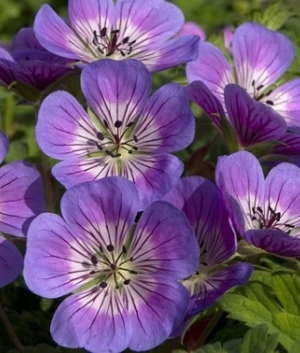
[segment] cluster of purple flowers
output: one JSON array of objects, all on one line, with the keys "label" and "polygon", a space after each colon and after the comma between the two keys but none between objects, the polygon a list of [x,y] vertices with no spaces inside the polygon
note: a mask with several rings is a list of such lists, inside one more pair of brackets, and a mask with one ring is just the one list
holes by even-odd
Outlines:
[{"label": "cluster of purple flowers", "polygon": [[[13,281],[23,269],[23,257],[9,237],[26,237],[27,246],[24,263],[24,279],[30,290],[43,297],[56,298],[69,295],[59,306],[53,317],[50,330],[55,341],[62,346],[73,348],[82,347],[92,352],[120,352],[128,348],[138,351],[154,348],[170,337],[178,336],[193,315],[209,307],[230,288],[247,282],[253,269],[250,263],[232,260],[236,254],[238,235],[258,250],[285,257],[300,257],[300,168],[292,163],[279,163],[281,155],[291,159],[300,154],[300,78],[271,89],[290,64],[294,55],[293,46],[286,36],[253,22],[242,23],[230,36],[231,45],[227,44],[234,68],[220,50],[205,39],[205,34],[191,23],[185,26],[182,12],[175,5],[163,0],[119,0],[115,3],[111,0],[69,0],[69,19],[62,19],[45,3],[35,18],[34,27],[21,30],[16,36],[11,49],[0,49],[0,82],[24,96],[24,88],[41,93],[32,95],[39,107],[36,129],[36,138],[42,153],[59,161],[52,169],[52,174],[67,190],[61,199],[59,215],[46,211],[42,178],[34,167],[22,161],[9,163],[0,168],[0,230],[8,235],[0,237],[0,287]],[[184,176],[184,162],[172,153],[188,148],[195,138],[195,121],[189,101],[200,106],[227,143],[230,155],[220,156],[216,165],[215,183],[199,176]],[[186,87],[176,83],[168,83],[152,93],[151,73],[185,63],[188,83]],[[54,87],[75,71],[80,73],[81,94],[75,97],[62,85],[58,91]],[[266,178],[254,152],[278,158]],[[8,139],[0,132],[0,157],[2,162],[8,150]]]}]

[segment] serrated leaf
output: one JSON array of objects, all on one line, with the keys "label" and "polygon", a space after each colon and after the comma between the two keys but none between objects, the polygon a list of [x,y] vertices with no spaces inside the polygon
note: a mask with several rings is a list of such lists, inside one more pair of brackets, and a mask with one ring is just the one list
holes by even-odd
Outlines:
[{"label": "serrated leaf", "polygon": [[300,300],[299,296],[300,292],[300,279],[297,275],[293,275],[289,273],[275,273],[272,277],[272,286],[275,293],[278,299],[286,312],[292,314],[300,316]]},{"label": "serrated leaf", "polygon": [[300,336],[300,317],[298,316],[285,313],[281,307],[277,304],[276,299],[268,286],[266,286],[259,282],[251,282],[246,286],[244,287],[240,294],[229,293],[219,300],[219,302],[224,310],[230,313],[229,317],[241,321],[245,322],[247,326],[253,327],[262,324],[267,324],[270,334],[279,334],[279,341],[287,350],[291,349]]},{"label": "serrated leaf", "polygon": [[251,353],[255,352],[264,353],[274,353],[275,349],[278,344],[279,338],[279,333],[275,333],[269,336],[269,329],[267,324],[261,324],[249,330],[244,337],[241,346],[241,353]]},{"label": "serrated leaf", "polygon": [[206,345],[196,350],[195,353],[230,353],[229,351],[225,350],[222,346],[220,342],[214,342],[216,343]]}]

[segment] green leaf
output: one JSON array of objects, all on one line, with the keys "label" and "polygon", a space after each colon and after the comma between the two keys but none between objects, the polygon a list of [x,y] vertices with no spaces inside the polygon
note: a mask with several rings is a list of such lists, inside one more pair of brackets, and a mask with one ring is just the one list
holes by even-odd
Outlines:
[{"label": "green leaf", "polygon": [[300,290],[300,279],[297,275],[293,275],[289,273],[275,273],[272,277],[272,286],[275,293],[282,306],[285,310],[288,313],[300,316],[300,296],[299,298]]},{"label": "green leaf", "polygon": [[196,350],[195,353],[230,353],[230,352],[223,348],[220,342],[214,342],[216,343],[206,345]]},{"label": "green leaf", "polygon": [[278,338],[279,334],[275,333],[269,336],[269,329],[267,324],[261,324],[248,331],[244,337],[241,346],[241,353],[251,353],[255,352],[264,353],[273,353],[278,344],[279,339]]},{"label": "green leaf", "polygon": [[247,326],[253,327],[262,324],[267,324],[270,334],[279,334],[279,341],[287,350],[291,349],[300,336],[300,317],[292,314],[286,313],[283,310],[277,303],[277,299],[271,289],[271,288],[259,282],[250,282],[239,292],[242,294],[237,294],[229,293],[222,297],[219,302],[224,310],[230,313],[229,317],[241,321],[245,322]]}]

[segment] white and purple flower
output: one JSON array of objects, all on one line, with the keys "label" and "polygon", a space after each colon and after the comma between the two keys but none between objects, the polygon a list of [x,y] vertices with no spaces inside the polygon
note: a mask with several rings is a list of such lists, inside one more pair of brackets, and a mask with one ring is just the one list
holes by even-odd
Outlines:
[{"label": "white and purple flower", "polygon": [[[13,281],[23,269],[23,258],[16,246],[4,236],[7,235],[22,237],[26,236],[29,225],[34,217],[40,213],[45,211],[45,201],[43,195],[43,186],[41,178],[38,172],[33,166],[28,163],[17,161],[6,164],[0,168],[0,231],[5,234],[0,236],[0,288]],[[0,163],[4,159],[8,150],[8,141],[4,133],[0,129]]]},{"label": "white and purple flower", "polygon": [[49,5],[44,4],[37,14],[34,25],[35,34],[42,45],[49,51],[61,56],[75,60],[82,64],[90,63],[99,59],[108,58],[119,60],[132,58],[143,62],[150,71],[160,71],[193,60],[197,57],[197,52],[199,36],[187,36],[171,39],[180,29],[184,22],[184,16],[180,9],[173,4],[163,0],[153,0],[149,1],[139,0],[119,0],[114,4],[113,0],[69,0],[69,21],[67,22],[58,16]]},{"label": "white and purple flower", "polygon": [[229,264],[225,264],[235,253],[237,244],[235,234],[229,221],[229,217],[224,204],[216,186],[208,180],[201,177],[194,176],[182,178],[162,199],[169,202],[184,212],[197,239],[200,250],[200,254],[198,267],[195,273],[191,276],[183,280],[182,283],[189,291],[190,295],[190,302],[186,318],[183,323],[185,323],[187,318],[200,311],[204,310],[229,289],[235,286],[244,284],[249,278],[252,272],[252,266],[247,263],[238,262]]},{"label": "white and purple flower", "polygon": [[55,298],[70,294],[59,306],[52,320],[51,331],[54,340],[60,345],[72,348],[83,347],[91,352],[121,352],[128,347],[136,351],[151,349],[164,341],[185,315],[189,300],[189,294],[179,280],[189,276],[196,270],[199,256],[199,251],[195,237],[183,213],[167,202],[158,201],[145,208],[137,224],[134,222],[138,209],[138,193],[134,184],[122,177],[109,177],[98,181],[78,185],[66,191],[61,202],[62,217],[54,214],[45,213],[37,217],[30,225],[24,269],[25,280],[30,289],[39,295],[50,298]]},{"label": "white and purple flower", "polygon": [[199,45],[199,54],[197,59],[186,66],[188,82],[197,81],[202,81],[221,102],[224,107],[224,90],[226,85],[232,83],[236,83],[245,89],[253,98],[270,106],[284,117],[289,126],[300,126],[300,79],[296,78],[286,83],[279,86],[273,90],[271,86],[281,77],[290,65],[294,56],[294,51],[293,46],[289,39],[284,35],[278,32],[273,31],[257,23],[251,22],[246,22],[239,26],[235,31],[232,38],[232,54],[234,62],[234,70],[225,55],[216,47],[212,44],[207,42],[201,42]]},{"label": "white and purple flower", "polygon": [[290,163],[282,163],[273,168],[265,178],[259,162],[251,153],[245,151],[241,151],[228,156],[224,156],[219,158],[216,169],[216,178],[217,184],[221,191],[227,208],[234,225],[239,233],[247,242],[256,247],[279,256],[294,257],[300,257],[300,168]]},{"label": "white and purple flower", "polygon": [[143,64],[135,60],[117,61],[107,59],[90,64],[84,68],[81,77],[82,90],[91,109],[86,112],[77,100],[67,92],[60,91],[50,94],[43,102],[40,109],[36,131],[37,139],[41,148],[47,155],[63,161],[54,166],[53,175],[68,188],[75,184],[111,176],[123,176],[136,184],[140,192],[141,208],[153,201],[161,198],[178,180],[183,171],[183,163],[176,157],[170,154],[186,147],[192,142],[194,135],[195,123],[184,88],[178,84],[172,83],[163,86],[149,98],[151,86],[151,75]]}]

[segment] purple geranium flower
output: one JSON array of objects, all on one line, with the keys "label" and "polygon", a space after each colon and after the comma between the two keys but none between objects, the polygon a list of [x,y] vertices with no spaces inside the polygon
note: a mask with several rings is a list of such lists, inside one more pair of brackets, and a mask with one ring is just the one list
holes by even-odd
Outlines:
[{"label": "purple geranium flower", "polygon": [[199,105],[208,115],[218,130],[222,132],[222,124],[221,120],[226,116],[236,135],[234,136],[229,135],[230,143],[232,143],[233,138],[237,140],[237,144],[236,149],[243,149],[264,142],[276,142],[286,135],[287,127],[285,120],[276,112],[270,107],[255,100],[241,87],[235,84],[229,84],[225,86],[224,95],[226,114],[221,103],[213,94],[203,82],[199,81],[193,81],[187,88],[188,95],[191,100]]},{"label": "purple geranium flower", "polygon": [[61,207],[62,217],[48,213],[42,214],[35,219],[30,227],[24,269],[24,276],[27,284],[32,291],[42,296],[53,298],[73,293],[60,304],[52,320],[51,331],[54,340],[60,345],[72,348],[83,347],[92,352],[120,352],[128,347],[134,350],[146,350],[157,346],[169,336],[176,324],[180,322],[188,307],[189,295],[178,279],[190,276],[196,270],[199,253],[195,237],[183,213],[167,202],[158,201],[146,207],[137,224],[133,223],[138,210],[138,193],[133,183],[121,177],[109,177],[99,181],[81,184],[69,189],[62,198]]},{"label": "purple geranium flower", "polygon": [[15,82],[21,82],[32,86],[43,92],[49,85],[62,76],[72,71],[70,65],[70,61],[46,51],[38,42],[35,36],[32,28],[24,28],[18,32],[14,39],[11,50],[10,52],[0,47],[0,82],[4,85],[10,85]]},{"label": "purple geranium flower", "polygon": [[118,0],[115,5],[113,0],[69,0],[69,9],[70,25],[56,14],[48,4],[42,6],[35,19],[34,28],[37,38],[44,47],[55,54],[76,60],[84,64],[108,57],[118,60],[132,58],[142,61],[150,71],[158,71],[196,59],[199,40],[198,36],[188,36],[167,40],[177,33],[184,23],[184,18],[181,10],[174,5],[165,1],[159,0],[146,1],[142,0]]},{"label": "purple geranium flower", "polygon": [[200,249],[199,265],[197,270],[192,276],[185,279],[182,282],[189,290],[191,298],[187,314],[187,318],[199,311],[206,309],[209,306],[219,297],[223,295],[231,287],[243,284],[248,280],[252,272],[252,266],[246,263],[235,263],[227,265],[226,263],[236,251],[236,239],[235,234],[229,222],[228,214],[216,187],[213,183],[204,178],[195,176],[182,178],[175,187],[174,187],[164,196],[163,200],[168,201],[184,212],[196,236]]},{"label": "purple geranium flower", "polygon": [[[10,235],[22,237],[26,235],[28,227],[33,218],[38,214],[45,211],[45,204],[43,196],[43,185],[39,174],[35,168],[27,163],[23,162],[13,162],[0,167],[0,231]],[[0,288],[14,280],[22,270],[23,266],[23,259],[18,249],[8,240],[0,235]],[[0,162],[2,162],[8,150],[8,141],[4,133],[0,129]]]},{"label": "purple geranium flower", "polygon": [[257,23],[247,22],[239,26],[233,34],[232,43],[232,52],[235,70],[233,71],[231,65],[224,54],[216,47],[210,43],[206,42],[201,42],[199,46],[199,54],[197,59],[187,65],[187,77],[189,82],[199,80],[204,82],[207,86],[220,101],[224,104],[224,89],[227,84],[235,82],[245,89],[253,98],[270,106],[285,118],[289,126],[300,126],[300,79],[297,78],[280,86],[273,90],[269,88],[287,69],[293,60],[294,54],[293,45],[287,37],[280,33],[272,31]]},{"label": "purple geranium flower", "polygon": [[78,183],[116,175],[123,176],[134,182],[139,189],[142,207],[162,197],[178,180],[183,170],[183,163],[176,157],[168,153],[185,148],[192,142],[195,124],[187,96],[183,87],[177,84],[171,83],[162,87],[149,98],[151,86],[151,76],[143,64],[135,60],[117,61],[107,59],[90,64],[84,68],[81,77],[82,90],[92,110],[85,111],[76,99],[68,93],[60,91],[50,94],[42,103],[36,128],[37,140],[42,150],[51,157],[64,160],[53,167],[53,174],[67,188]]},{"label": "purple geranium flower", "polygon": [[290,163],[282,163],[273,168],[265,179],[259,161],[251,154],[245,151],[241,151],[231,155],[220,157],[216,169],[216,181],[221,191],[232,220],[236,228],[242,237],[252,245],[266,251],[280,256],[295,257],[300,257],[300,168]]}]

